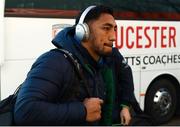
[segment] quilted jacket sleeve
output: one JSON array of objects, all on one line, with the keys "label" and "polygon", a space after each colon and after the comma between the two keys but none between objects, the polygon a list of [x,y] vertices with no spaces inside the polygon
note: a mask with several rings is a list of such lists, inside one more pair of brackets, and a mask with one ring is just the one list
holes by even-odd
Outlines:
[{"label": "quilted jacket sleeve", "polygon": [[58,102],[57,99],[63,91],[65,87],[72,82],[71,78],[73,73],[72,74],[73,69],[68,60],[65,59],[62,53],[55,51],[51,51],[46,53],[39,57],[33,65],[27,76],[26,80],[24,82],[22,87],[19,92],[14,111],[14,119],[16,125],[79,125],[85,121],[86,115],[86,111],[84,106],[82,102],[78,101],[70,102]]}]

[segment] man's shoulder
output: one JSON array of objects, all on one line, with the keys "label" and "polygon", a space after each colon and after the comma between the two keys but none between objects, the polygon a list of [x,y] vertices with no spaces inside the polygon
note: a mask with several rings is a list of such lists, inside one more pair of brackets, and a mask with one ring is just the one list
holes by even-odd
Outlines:
[{"label": "man's shoulder", "polygon": [[121,65],[125,68],[129,68],[130,67],[124,57],[120,52],[119,49],[115,48],[113,48],[113,54],[112,52],[115,63],[116,67],[117,65]]},{"label": "man's shoulder", "polygon": [[64,54],[61,52],[57,50],[59,49],[53,49],[44,53],[38,57],[33,65],[33,66],[42,65],[40,66],[45,66],[51,68],[64,68],[64,69],[70,66],[71,66],[69,62],[66,58]]},{"label": "man's shoulder", "polygon": [[121,51],[120,53],[119,49],[115,48],[112,49],[112,54],[115,55],[121,55]]},{"label": "man's shoulder", "polygon": [[52,49],[40,55],[37,59],[38,60],[48,60],[59,61],[61,59],[65,59],[64,54],[57,49]]},{"label": "man's shoulder", "polygon": [[122,61],[124,58],[122,54],[120,53],[119,49],[115,48],[113,48],[112,51],[112,53],[111,57],[116,60],[117,59]]}]

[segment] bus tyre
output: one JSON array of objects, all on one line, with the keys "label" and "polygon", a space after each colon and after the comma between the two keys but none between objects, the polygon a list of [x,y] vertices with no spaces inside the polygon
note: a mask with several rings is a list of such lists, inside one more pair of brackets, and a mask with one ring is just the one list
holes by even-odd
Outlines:
[{"label": "bus tyre", "polygon": [[176,108],[176,91],[175,87],[169,80],[165,79],[158,79],[160,80],[156,80],[151,86],[153,86],[148,90],[145,101],[145,112],[152,116],[153,119],[156,124],[160,124],[166,122],[171,119],[175,112]]}]

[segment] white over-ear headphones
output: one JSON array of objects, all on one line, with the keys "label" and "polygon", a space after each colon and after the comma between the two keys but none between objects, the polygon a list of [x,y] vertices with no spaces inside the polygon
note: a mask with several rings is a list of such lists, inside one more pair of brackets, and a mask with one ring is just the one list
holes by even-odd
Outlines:
[{"label": "white over-ear headphones", "polygon": [[75,37],[77,40],[77,41],[81,42],[83,40],[87,40],[89,37],[89,27],[85,22],[84,24],[84,20],[86,16],[90,10],[96,7],[97,6],[89,6],[89,7],[85,9],[85,11],[81,14],[78,24],[76,25],[75,32]]}]

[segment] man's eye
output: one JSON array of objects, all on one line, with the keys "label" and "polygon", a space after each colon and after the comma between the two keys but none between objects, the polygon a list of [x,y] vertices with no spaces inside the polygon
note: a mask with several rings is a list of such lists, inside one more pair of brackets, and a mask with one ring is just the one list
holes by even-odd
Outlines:
[{"label": "man's eye", "polygon": [[110,30],[110,27],[103,27],[104,30]]}]

